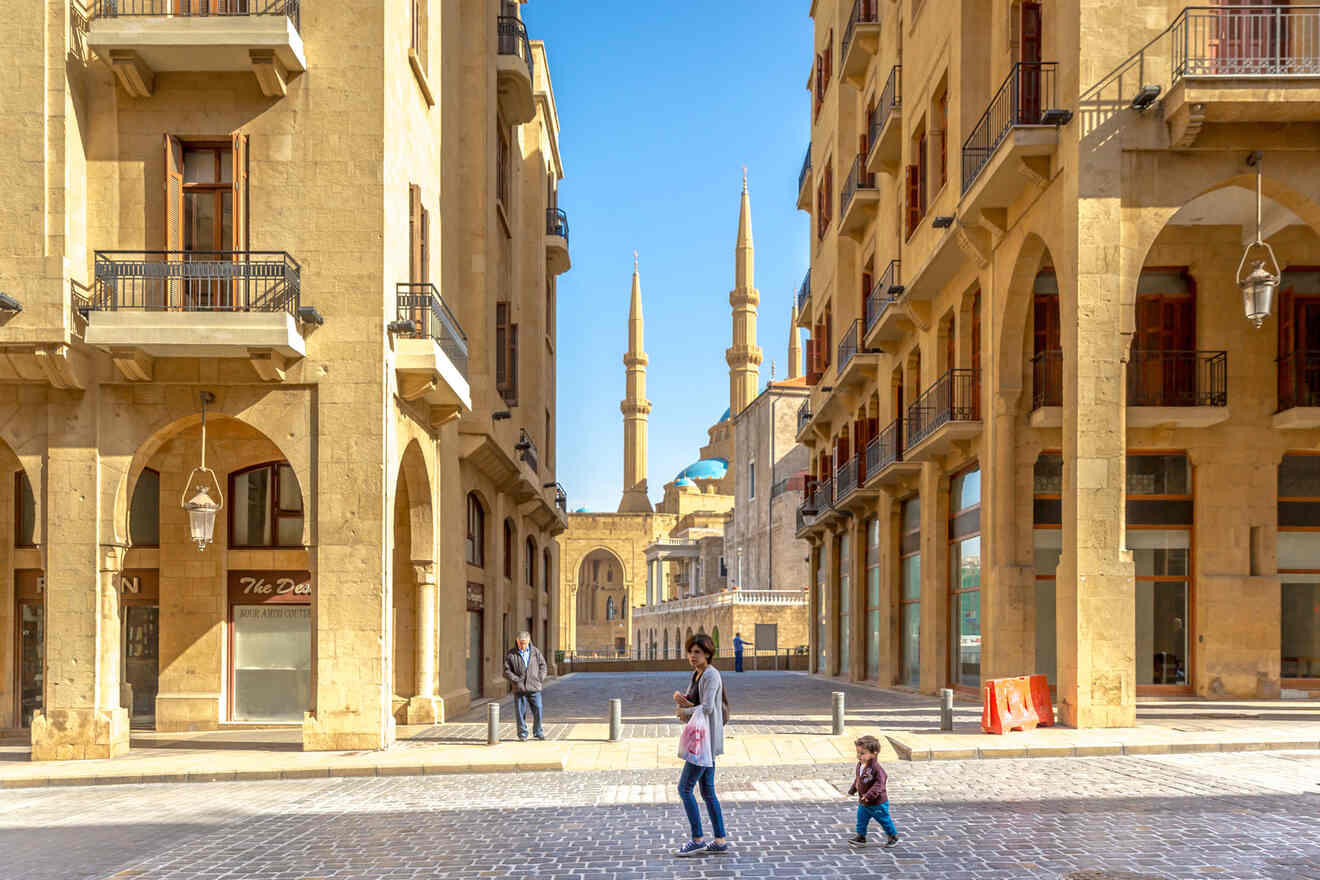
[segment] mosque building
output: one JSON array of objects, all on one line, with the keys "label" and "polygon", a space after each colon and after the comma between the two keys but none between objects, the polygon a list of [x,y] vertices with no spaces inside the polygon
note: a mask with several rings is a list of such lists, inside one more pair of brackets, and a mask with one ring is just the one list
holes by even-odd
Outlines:
[{"label": "mosque building", "polygon": [[[796,411],[809,391],[801,374],[801,351],[796,338],[789,342],[789,380],[769,383],[759,393],[762,352],[756,342],[756,320],[760,297],[754,285],[754,255],[749,194],[744,179],[736,251],[735,285],[729,296],[732,318],[731,346],[725,351],[730,383],[729,406],[709,430],[696,460],[663,486],[663,500],[652,505],[647,472],[650,403],[646,398],[647,365],[640,274],[635,258],[629,314],[625,397],[620,406],[624,421],[623,492],[616,512],[571,512],[568,529],[557,538],[561,553],[559,646],[578,657],[627,657],[639,660],[679,658],[683,641],[694,632],[708,632],[727,653],[736,631],[750,642],[759,624],[769,652],[790,652],[807,643],[808,546],[796,538],[791,522],[801,498],[807,459],[805,448],[796,444]],[[779,565],[751,565],[752,561],[777,557]],[[787,544],[771,550],[772,535]],[[773,527],[780,520],[790,524],[783,530]],[[756,456],[766,463],[757,474]]]}]

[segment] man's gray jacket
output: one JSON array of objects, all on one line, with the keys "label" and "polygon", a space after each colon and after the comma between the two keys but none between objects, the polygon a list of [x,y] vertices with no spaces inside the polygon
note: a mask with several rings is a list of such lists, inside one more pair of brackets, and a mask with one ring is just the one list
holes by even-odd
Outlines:
[{"label": "man's gray jacket", "polygon": [[547,663],[543,655],[533,643],[529,648],[529,662],[525,665],[516,645],[505,654],[503,676],[511,685],[514,693],[528,693],[541,691],[548,671]]}]

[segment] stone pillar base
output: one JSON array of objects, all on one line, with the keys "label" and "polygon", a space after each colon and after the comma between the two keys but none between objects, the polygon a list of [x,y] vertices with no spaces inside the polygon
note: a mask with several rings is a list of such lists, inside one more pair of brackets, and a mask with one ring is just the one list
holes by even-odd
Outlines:
[{"label": "stone pillar base", "polygon": [[385,729],[363,730],[365,720],[359,712],[331,713],[328,717],[312,713],[305,713],[303,728],[303,751],[345,751],[378,750],[390,747],[395,741],[395,722],[393,716],[387,717]]},{"label": "stone pillar base", "polygon": [[445,708],[443,700],[439,698],[414,696],[408,701],[406,714],[407,724],[411,725],[430,724],[441,724],[445,722]]},{"label": "stone pillar base", "polygon": [[61,709],[35,712],[31,726],[32,746],[31,757],[33,761],[98,759],[114,758],[128,753],[130,748],[130,726],[128,710],[122,708],[108,709]]}]

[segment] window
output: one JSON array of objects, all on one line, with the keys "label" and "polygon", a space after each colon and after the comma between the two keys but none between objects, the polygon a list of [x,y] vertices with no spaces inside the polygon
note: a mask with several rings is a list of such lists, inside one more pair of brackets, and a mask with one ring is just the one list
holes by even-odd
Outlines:
[{"label": "window", "polygon": [[1284,456],[1278,470],[1278,519],[1279,525],[1277,563],[1281,584],[1281,677],[1294,686],[1297,679],[1306,679],[1308,684],[1320,684],[1320,530],[1320,454],[1289,454]]},{"label": "window", "polygon": [[921,534],[921,501],[918,495],[902,503],[900,548],[901,568],[900,619],[900,672],[899,683],[914,688],[920,686],[920,630],[921,562],[920,544]]},{"label": "window", "polygon": [[753,459],[748,466],[748,499],[754,499],[756,492],[756,465]]},{"label": "window", "polygon": [[484,568],[484,530],[485,510],[474,492],[467,495],[467,521],[465,550],[466,562],[471,565]]},{"label": "window", "polygon": [[616,615],[616,609],[615,602],[613,597],[607,597],[606,608],[606,621],[614,620]]},{"label": "window", "polygon": [[286,462],[275,462],[254,467],[231,474],[229,479],[230,511],[230,547],[302,547],[303,521],[304,516],[300,487],[292,467]]},{"label": "window", "polygon": [[914,161],[906,168],[906,196],[907,212],[906,235],[911,238],[926,213],[927,205],[928,145],[924,119],[919,123],[911,143],[911,155]]},{"label": "window", "polygon": [[932,103],[932,110],[930,140],[934,156],[932,162],[936,184],[935,189],[937,193],[947,181],[947,163],[948,93],[947,81],[945,82]]},{"label": "window", "polygon": [[544,594],[549,595],[549,589],[551,561],[551,557],[549,549],[543,550],[543,556],[541,572],[542,584],[542,590]]},{"label": "window", "polygon": [[517,406],[518,396],[518,358],[517,341],[518,325],[511,322],[511,304],[507,302],[496,302],[496,381],[497,389],[508,406]]},{"label": "window", "polygon": [[[410,281],[414,284],[423,284],[429,281],[429,213],[423,206],[420,186],[410,183],[409,190],[410,203],[409,218],[410,250]],[[423,0],[414,0],[414,2],[423,2]]]},{"label": "window", "polygon": [[1192,581],[1190,548],[1194,505],[1190,463],[1184,454],[1132,454],[1127,457],[1126,505],[1127,515],[1126,547],[1133,552],[1136,578],[1135,650],[1137,686],[1159,685],[1187,687],[1190,683],[1189,593]]},{"label": "window", "polygon": [[497,162],[497,198],[507,213],[511,205],[510,200],[510,187],[512,171],[511,166],[511,152],[508,132],[500,126],[497,136],[498,145]]},{"label": "window", "polygon": [[852,610],[852,589],[851,568],[852,556],[851,529],[836,538],[836,556],[838,563],[839,601],[839,660],[836,673],[850,678],[851,664]]},{"label": "window", "polygon": [[821,176],[816,199],[817,233],[818,239],[823,239],[830,226],[832,218],[832,208],[833,204],[832,159],[826,162],[824,174]]},{"label": "window", "polygon": [[146,467],[141,473],[134,489],[130,507],[129,526],[130,542],[133,547],[159,547],[159,511],[160,487],[159,472]]},{"label": "window", "polygon": [[974,468],[953,477],[950,483],[949,522],[949,537],[950,681],[957,685],[979,688],[981,660],[980,593],[981,567],[981,540],[979,534],[981,490],[980,468]]},{"label": "window", "polygon": [[14,537],[15,547],[35,547],[36,523],[36,510],[35,499],[30,481],[26,473],[20,470],[15,475],[15,518],[16,528]]},{"label": "window", "polygon": [[828,582],[828,574],[826,564],[826,554],[823,546],[814,551],[816,563],[815,578],[816,647],[815,673],[824,673],[827,668],[828,617],[825,599]]},{"label": "window", "polygon": [[[186,253],[189,261],[232,259],[228,252],[247,250],[247,136],[238,134],[220,143],[186,143],[171,135],[165,135],[166,199],[165,250]],[[226,280],[190,277],[180,286],[172,282],[147,292],[147,305],[159,308],[167,307],[194,310],[230,309],[244,304],[235,298],[239,291]]]},{"label": "window", "polygon": [[613,583],[613,570],[612,566],[607,566],[606,571],[606,583]]},{"label": "window", "polygon": [[504,523],[504,550],[503,569],[504,577],[511,580],[514,576],[515,564],[515,552],[516,530],[511,519],[506,519]]},{"label": "window", "polygon": [[1138,284],[1136,304],[1136,325],[1132,343],[1127,377],[1129,405],[1185,406],[1197,404],[1196,305],[1195,287],[1184,270],[1166,271],[1142,271]]},{"label": "window", "polygon": [[554,442],[553,419],[550,411],[547,407],[545,411],[545,431],[544,438],[546,450],[545,459],[547,466],[547,471],[550,475],[554,473]]},{"label": "window", "polygon": [[866,522],[865,531],[867,539],[865,563],[866,619],[866,679],[873,681],[879,677],[881,635],[882,606],[881,599],[881,565],[880,561],[881,527],[879,518],[874,517]]},{"label": "window", "polygon": [[526,540],[524,567],[524,574],[526,586],[531,589],[535,588],[536,583],[535,579],[536,569],[537,548],[534,540],[530,536]]}]

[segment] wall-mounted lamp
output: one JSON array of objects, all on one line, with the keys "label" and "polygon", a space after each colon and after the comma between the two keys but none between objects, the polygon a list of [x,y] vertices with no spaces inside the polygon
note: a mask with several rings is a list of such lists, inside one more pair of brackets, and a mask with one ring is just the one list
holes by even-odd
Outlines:
[{"label": "wall-mounted lamp", "polygon": [[507,420],[511,418],[511,414],[507,409],[502,411],[498,411],[492,412],[491,417],[493,421]]},{"label": "wall-mounted lamp", "polygon": [[299,306],[296,311],[297,318],[301,323],[305,324],[324,325],[324,318],[314,306]]},{"label": "wall-mounted lamp", "polygon": [[412,320],[401,319],[390,322],[387,326],[388,332],[398,335],[408,335],[415,332],[415,326]]},{"label": "wall-mounted lamp", "polygon": [[1073,111],[1061,108],[1052,108],[1044,111],[1041,116],[1041,124],[1057,126],[1067,125],[1073,119]]},{"label": "wall-mounted lamp", "polygon": [[953,216],[935,216],[932,221],[932,225],[934,228],[941,229],[950,227],[956,218]]},{"label": "wall-mounted lamp", "polygon": [[825,393],[829,393],[834,391],[834,386],[821,386],[820,390]]},{"label": "wall-mounted lamp", "polygon": [[1132,109],[1143,111],[1153,105],[1160,94],[1162,90],[1162,86],[1155,84],[1150,84],[1142,86],[1132,100],[1131,105]]},{"label": "wall-mounted lamp", "polygon": [[22,308],[21,303],[8,294],[0,293],[0,310],[4,311],[21,312]]}]

